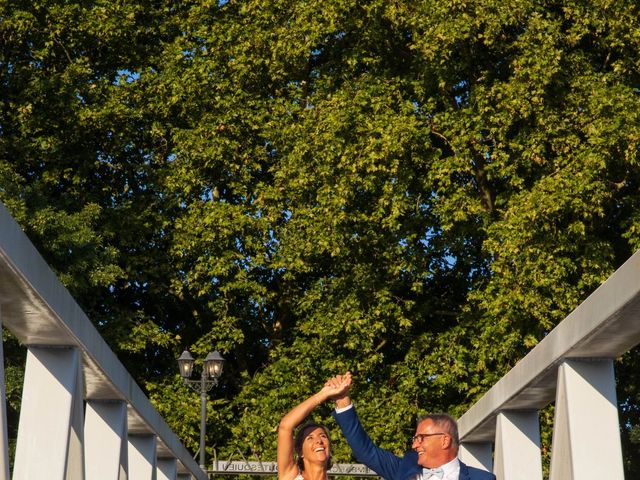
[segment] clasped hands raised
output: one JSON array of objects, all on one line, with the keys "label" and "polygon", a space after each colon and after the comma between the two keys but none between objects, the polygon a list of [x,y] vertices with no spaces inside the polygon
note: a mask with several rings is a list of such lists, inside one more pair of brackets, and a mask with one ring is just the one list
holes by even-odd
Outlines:
[{"label": "clasped hands raised", "polygon": [[337,400],[348,396],[352,378],[351,374],[348,370],[345,374],[332,377],[326,381],[319,393],[323,395],[327,399]]}]

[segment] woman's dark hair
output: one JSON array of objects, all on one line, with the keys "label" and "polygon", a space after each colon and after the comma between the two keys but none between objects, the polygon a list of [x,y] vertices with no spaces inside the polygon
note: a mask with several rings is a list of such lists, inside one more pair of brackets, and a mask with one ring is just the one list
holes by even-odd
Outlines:
[{"label": "woman's dark hair", "polygon": [[326,465],[327,470],[331,468],[332,464],[331,453],[331,441],[328,429],[323,424],[307,423],[299,428],[295,436],[294,446],[297,457],[296,461],[300,472],[304,471],[304,463],[302,455],[302,446],[306,437],[314,430],[318,428],[323,430],[329,442],[329,454],[327,458]]}]

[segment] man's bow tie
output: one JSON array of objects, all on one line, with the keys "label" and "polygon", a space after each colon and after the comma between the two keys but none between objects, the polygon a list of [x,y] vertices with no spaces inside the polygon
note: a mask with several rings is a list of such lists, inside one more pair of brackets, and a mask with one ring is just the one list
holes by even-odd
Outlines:
[{"label": "man's bow tie", "polygon": [[431,469],[425,468],[423,470],[423,480],[427,480],[433,478],[443,479],[444,472],[442,468],[435,468]]}]

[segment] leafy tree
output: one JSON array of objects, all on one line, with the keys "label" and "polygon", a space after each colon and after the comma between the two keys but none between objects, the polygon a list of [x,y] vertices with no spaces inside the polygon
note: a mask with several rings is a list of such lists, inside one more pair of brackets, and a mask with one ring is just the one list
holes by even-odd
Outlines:
[{"label": "leafy tree", "polygon": [[143,84],[135,81],[138,70],[154,68],[162,42],[176,26],[163,7],[148,1],[127,5],[117,2],[11,2],[2,2],[0,33],[2,39],[0,169],[2,198],[50,264],[119,354],[130,356],[129,368],[141,376],[165,372],[157,357],[168,357],[162,350],[175,345],[174,313],[180,310],[169,291],[167,271],[172,270],[166,253],[169,237],[162,227],[171,221],[171,207],[162,197],[161,180],[170,149],[159,117],[145,107],[148,95]]}]

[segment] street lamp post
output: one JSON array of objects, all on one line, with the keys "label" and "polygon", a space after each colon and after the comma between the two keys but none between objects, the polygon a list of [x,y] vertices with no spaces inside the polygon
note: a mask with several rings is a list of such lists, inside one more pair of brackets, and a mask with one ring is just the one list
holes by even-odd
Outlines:
[{"label": "street lamp post", "polygon": [[200,380],[190,380],[193,368],[194,359],[186,349],[178,359],[179,370],[184,383],[194,390],[200,392],[201,404],[200,446],[199,457],[199,464],[202,470],[206,470],[205,455],[206,413],[207,392],[217,385],[222,372],[225,360],[218,351],[209,352],[204,362]]}]

